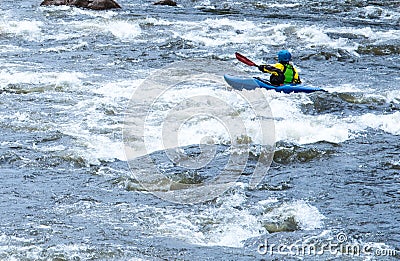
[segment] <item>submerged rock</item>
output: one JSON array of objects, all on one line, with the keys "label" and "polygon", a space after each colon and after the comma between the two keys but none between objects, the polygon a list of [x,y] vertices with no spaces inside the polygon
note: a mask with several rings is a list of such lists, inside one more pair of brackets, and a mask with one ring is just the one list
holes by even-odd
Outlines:
[{"label": "submerged rock", "polygon": [[289,217],[284,220],[280,222],[272,222],[264,223],[263,225],[265,228],[269,233],[284,232],[292,232],[298,230],[299,230],[299,226],[294,217]]},{"label": "submerged rock", "polygon": [[177,3],[171,0],[161,0],[159,1],[154,3],[154,5],[164,5],[173,6],[177,6]]},{"label": "submerged rock", "polygon": [[83,8],[87,8],[95,10],[105,10],[117,8],[121,8],[121,7],[118,3],[113,0],[44,0],[41,4],[41,6],[58,5],[63,5],[74,6]]}]

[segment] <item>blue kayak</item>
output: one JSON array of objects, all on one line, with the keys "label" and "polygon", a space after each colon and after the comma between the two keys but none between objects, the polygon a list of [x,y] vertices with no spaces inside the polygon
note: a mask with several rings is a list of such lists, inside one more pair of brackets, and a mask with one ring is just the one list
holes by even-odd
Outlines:
[{"label": "blue kayak", "polygon": [[302,92],[305,93],[310,93],[320,91],[326,92],[326,90],[320,88],[302,85],[300,84],[287,84],[280,86],[276,86],[272,85],[266,80],[254,77],[255,78],[249,78],[233,76],[225,74],[224,77],[225,81],[233,88],[239,90],[253,90],[257,88],[264,88],[270,90],[274,90],[278,92],[291,93],[291,92],[298,93]]}]

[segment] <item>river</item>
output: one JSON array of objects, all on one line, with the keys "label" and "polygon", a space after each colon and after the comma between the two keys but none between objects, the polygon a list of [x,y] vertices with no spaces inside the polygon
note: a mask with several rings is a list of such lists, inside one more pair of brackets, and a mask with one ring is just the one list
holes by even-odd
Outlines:
[{"label": "river", "polygon": [[[400,255],[400,5],[398,1],[343,0],[321,1],[181,0],[177,7],[155,6],[148,0],[119,0],[120,10],[95,11],[63,6],[40,7],[40,1],[2,0],[0,14],[0,198],[0,260],[350,260],[398,260]],[[264,90],[234,91],[223,82],[223,73],[263,76],[256,68],[244,65],[235,59],[234,53],[238,51],[258,63],[274,63],[277,52],[284,48],[290,50],[304,84],[325,88],[328,92],[287,94]]]}]

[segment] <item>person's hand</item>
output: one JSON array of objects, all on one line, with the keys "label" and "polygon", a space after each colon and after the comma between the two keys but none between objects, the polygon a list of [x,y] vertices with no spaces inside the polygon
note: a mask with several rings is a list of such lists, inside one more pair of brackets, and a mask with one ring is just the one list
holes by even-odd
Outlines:
[{"label": "person's hand", "polygon": [[265,70],[267,66],[265,65],[259,65],[258,68],[260,71],[265,72]]}]

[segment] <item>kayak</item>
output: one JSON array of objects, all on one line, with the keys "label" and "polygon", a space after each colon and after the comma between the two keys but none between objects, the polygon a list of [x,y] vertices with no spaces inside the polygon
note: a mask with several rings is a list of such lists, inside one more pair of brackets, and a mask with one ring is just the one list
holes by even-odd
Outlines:
[{"label": "kayak", "polygon": [[225,81],[233,88],[239,90],[253,90],[257,88],[264,88],[270,90],[274,90],[278,92],[291,93],[291,92],[298,93],[310,93],[320,91],[326,92],[326,90],[317,87],[313,87],[299,84],[287,84],[280,86],[274,86],[267,80],[255,77],[251,78],[247,77],[243,77],[233,76],[225,74],[224,77]]}]

